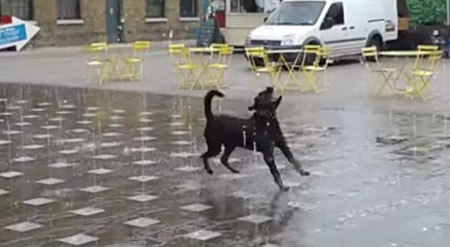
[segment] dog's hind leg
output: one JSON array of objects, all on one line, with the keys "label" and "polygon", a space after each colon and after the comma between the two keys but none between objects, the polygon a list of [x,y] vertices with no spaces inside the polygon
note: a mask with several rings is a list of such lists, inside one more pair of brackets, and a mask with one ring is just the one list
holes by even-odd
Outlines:
[{"label": "dog's hind leg", "polygon": [[282,140],[280,140],[276,141],[276,146],[281,150],[284,155],[288,160],[294,167],[295,170],[302,176],[309,176],[310,174],[309,172],[302,169],[300,162],[297,161],[294,157],[290,149],[287,145],[284,139]]},{"label": "dog's hind leg", "polygon": [[284,186],[282,181],[281,176],[276,166],[273,155],[272,153],[264,153],[264,159],[266,163],[269,167],[271,173],[274,179],[275,183],[279,186],[280,190],[284,191],[288,191],[290,187]]},{"label": "dog's hind leg", "polygon": [[225,149],[224,153],[221,158],[221,163],[228,169],[232,172],[235,173],[239,173],[239,170],[234,169],[229,163],[228,160],[232,152],[235,150],[236,146],[229,145],[225,145]]},{"label": "dog's hind leg", "polygon": [[201,159],[202,158],[204,163],[204,167],[208,174],[213,174],[213,170],[211,168],[208,160],[209,158],[217,156],[221,151],[221,144],[219,143],[211,142],[207,141],[208,147],[208,151],[201,155]]}]

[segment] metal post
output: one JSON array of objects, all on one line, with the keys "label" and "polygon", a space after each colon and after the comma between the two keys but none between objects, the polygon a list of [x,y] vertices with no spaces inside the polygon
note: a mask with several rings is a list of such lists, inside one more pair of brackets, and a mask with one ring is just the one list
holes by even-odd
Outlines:
[{"label": "metal post", "polygon": [[209,3],[209,0],[204,0],[203,15],[203,19],[206,15],[208,10]]},{"label": "metal post", "polygon": [[447,26],[450,26],[450,0],[447,0]]}]

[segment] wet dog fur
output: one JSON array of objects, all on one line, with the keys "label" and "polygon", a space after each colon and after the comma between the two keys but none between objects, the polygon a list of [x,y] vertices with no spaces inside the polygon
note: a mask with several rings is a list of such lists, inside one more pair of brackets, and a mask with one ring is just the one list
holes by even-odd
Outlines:
[{"label": "wet dog fur", "polygon": [[233,173],[239,173],[239,171],[232,167],[228,161],[231,154],[237,147],[244,148],[250,150],[255,150],[263,154],[264,160],[268,166],[275,182],[283,192],[290,189],[284,185],[274,159],[274,151],[275,147],[279,148],[298,173],[303,176],[308,176],[309,172],[303,170],[300,163],[295,159],[286,142],[278,122],[276,115],[276,111],[282,99],[281,95],[278,99],[273,99],[273,88],[268,87],[255,98],[253,106],[248,109],[254,111],[252,117],[245,119],[227,115],[214,115],[211,110],[211,106],[212,100],[215,96],[224,97],[223,93],[216,90],[212,90],[207,93],[204,99],[205,115],[207,120],[204,134],[206,141],[208,150],[200,156],[203,160],[205,169],[209,175],[213,173],[208,160],[220,154],[223,145],[225,150],[221,158],[221,163]]}]

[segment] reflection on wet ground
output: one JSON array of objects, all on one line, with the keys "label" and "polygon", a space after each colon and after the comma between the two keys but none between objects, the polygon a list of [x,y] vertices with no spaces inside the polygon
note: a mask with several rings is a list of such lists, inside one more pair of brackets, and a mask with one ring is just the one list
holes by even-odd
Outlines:
[{"label": "reflection on wet ground", "polygon": [[[407,112],[390,112],[381,110],[377,112],[325,109],[310,112],[293,107],[281,109],[280,116],[285,134],[295,154],[312,173],[310,178],[300,178],[278,152],[277,161],[286,184],[292,187],[290,193],[279,193],[268,170],[259,155],[240,150],[233,153],[232,165],[242,170],[240,175],[231,174],[217,162],[212,168],[217,172],[211,177],[204,172],[198,156],[205,148],[202,135],[204,126],[202,98],[168,97],[149,94],[4,84],[0,88],[0,111],[0,246],[200,246],[445,246],[450,239],[449,202],[450,174],[448,168],[450,140],[447,130],[447,118],[430,114],[414,115]],[[221,110],[244,116],[247,102],[226,100],[217,105],[216,112]]]}]

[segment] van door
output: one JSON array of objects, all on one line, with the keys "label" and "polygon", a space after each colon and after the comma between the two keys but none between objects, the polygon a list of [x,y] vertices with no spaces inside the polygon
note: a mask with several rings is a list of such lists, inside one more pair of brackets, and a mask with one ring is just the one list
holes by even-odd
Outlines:
[{"label": "van door", "polygon": [[362,48],[366,46],[368,34],[370,28],[368,27],[370,16],[378,12],[376,7],[383,3],[376,1],[356,1],[350,2],[346,5],[344,10],[347,14],[345,17],[346,26],[348,27],[348,46],[347,54],[352,55],[360,54]]},{"label": "van door", "polygon": [[348,28],[345,22],[344,14],[344,6],[342,2],[336,2],[331,4],[324,18],[320,28],[320,33],[319,35],[323,45],[330,46],[332,50],[332,57],[346,55],[351,46],[349,46],[348,33]]}]

